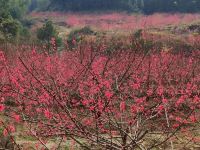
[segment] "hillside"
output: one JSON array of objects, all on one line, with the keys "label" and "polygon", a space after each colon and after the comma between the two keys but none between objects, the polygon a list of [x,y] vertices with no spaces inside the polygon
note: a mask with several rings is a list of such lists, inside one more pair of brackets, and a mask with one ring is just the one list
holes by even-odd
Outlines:
[{"label": "hillside", "polygon": [[141,12],[146,14],[150,14],[158,12],[168,12],[172,13],[177,12],[192,13],[199,12],[200,8],[200,1],[198,0],[189,0],[191,1],[185,0],[166,0],[168,1],[162,0],[72,0],[74,1],[68,0],[50,0],[50,2],[47,8],[48,10],[65,11],[114,11],[118,11],[137,12]]}]

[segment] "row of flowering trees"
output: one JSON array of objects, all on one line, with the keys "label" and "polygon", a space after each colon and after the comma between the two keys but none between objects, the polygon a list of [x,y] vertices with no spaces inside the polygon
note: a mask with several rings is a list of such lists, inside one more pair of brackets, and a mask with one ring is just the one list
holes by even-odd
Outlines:
[{"label": "row of flowering trees", "polygon": [[76,51],[68,51],[60,53],[55,52],[54,54],[41,53],[34,49],[32,51],[18,52],[12,58],[6,55],[1,50],[0,57],[0,109],[1,113],[10,118],[9,124],[2,119],[1,122],[4,128],[4,136],[10,136],[12,141],[17,145],[17,143],[11,135],[15,130],[14,122],[24,123],[29,131],[28,134],[35,137],[44,148],[49,149],[46,144],[46,140],[51,137],[59,137],[60,141],[54,149],[59,149],[64,141],[63,139],[72,140],[84,149],[106,149],[123,150],[134,149],[149,150],[157,147],[161,147],[167,143],[173,150],[176,135],[186,133],[191,137],[190,141],[198,140],[190,130],[198,123],[199,119],[200,97],[199,92],[200,74],[198,51],[194,52],[189,55],[179,54],[172,54],[169,52],[158,52],[153,48],[147,51],[140,49],[140,45],[136,48],[128,48],[124,50],[119,49],[108,53],[106,49],[106,45],[100,45],[100,47],[91,43],[86,43],[77,47]]}]

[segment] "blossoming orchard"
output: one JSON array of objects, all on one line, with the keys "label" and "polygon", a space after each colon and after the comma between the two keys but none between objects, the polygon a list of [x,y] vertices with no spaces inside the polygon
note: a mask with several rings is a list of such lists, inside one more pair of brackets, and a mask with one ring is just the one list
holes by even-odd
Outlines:
[{"label": "blossoming orchard", "polygon": [[200,150],[200,0],[64,0],[0,0],[0,150]]},{"label": "blossoming orchard", "polygon": [[67,51],[58,52],[53,41],[52,53],[45,52],[41,52],[39,47],[28,47],[26,51],[20,50],[11,55],[2,51],[0,53],[0,108],[1,116],[6,116],[7,120],[6,122],[5,117],[1,117],[0,123],[3,128],[3,136],[9,136],[13,143],[20,149],[14,137],[18,125],[24,123],[26,135],[33,136],[37,141],[36,146],[41,145],[43,149],[49,149],[47,145],[49,138],[56,137],[60,140],[55,144],[53,149],[59,149],[63,142],[69,141],[72,149],[76,144],[83,149],[102,149],[125,150],[133,149],[150,150],[165,145],[169,145],[173,149],[175,140],[180,135],[187,135],[189,141],[198,143],[200,139],[194,134],[194,130],[199,124],[200,92],[200,66],[199,51],[194,51],[188,54],[183,52],[175,53],[161,51],[157,53],[157,48],[153,47],[147,50],[143,49],[142,45],[133,40],[133,45],[124,49],[118,49],[109,52],[107,43],[102,42],[99,44],[93,42],[77,44],[77,47],[72,51]]}]

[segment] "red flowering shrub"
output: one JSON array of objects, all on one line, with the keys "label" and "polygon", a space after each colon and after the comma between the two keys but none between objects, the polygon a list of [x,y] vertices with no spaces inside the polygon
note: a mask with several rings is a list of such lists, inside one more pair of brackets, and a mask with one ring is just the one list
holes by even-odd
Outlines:
[{"label": "red flowering shrub", "polygon": [[76,14],[72,13],[50,12],[34,12],[30,15],[34,18],[48,18],[52,20],[56,20],[60,19],[62,20],[66,20],[66,24],[72,27],[78,27],[91,26],[99,29],[106,30],[127,30],[129,31],[137,29],[153,27],[163,27],[167,25],[178,25],[188,23],[190,23],[199,19],[200,15],[198,14],[182,14],[172,13],[174,14],[157,13],[150,15],[132,15],[124,13],[101,13],[97,14],[77,13]]},{"label": "red flowering shrub", "polygon": [[[43,137],[66,137],[74,141],[84,148],[91,149],[94,145],[105,149],[151,149],[159,146],[169,141],[173,144],[172,139],[175,134],[199,121],[197,116],[200,106],[199,88],[200,75],[199,77],[200,70],[199,66],[198,51],[191,55],[164,53],[156,53],[148,51],[144,53],[134,49],[126,50],[116,50],[110,55],[106,53],[104,48],[98,49],[88,45],[84,45],[79,51],[56,53],[50,55],[37,52],[35,50],[22,53],[17,53],[15,59],[6,58],[2,52],[0,54],[0,77],[0,91],[1,101],[0,110],[12,118],[12,122],[26,122],[30,133],[34,136],[45,146],[45,142],[40,139]],[[6,105],[5,101],[13,101],[16,105]],[[9,125],[5,133],[14,130]],[[152,134],[160,134],[160,138],[152,136]]]}]

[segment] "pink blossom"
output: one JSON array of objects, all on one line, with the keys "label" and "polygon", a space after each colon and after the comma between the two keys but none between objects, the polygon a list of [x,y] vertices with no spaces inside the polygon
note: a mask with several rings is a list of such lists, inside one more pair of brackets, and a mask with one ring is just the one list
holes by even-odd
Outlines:
[{"label": "pink blossom", "polygon": [[167,104],[168,102],[169,101],[165,98],[162,98],[162,102],[163,104]]},{"label": "pink blossom", "polygon": [[20,122],[20,116],[16,114],[13,115],[13,116],[16,122]]},{"label": "pink blossom", "polygon": [[3,131],[3,135],[6,136],[8,136],[8,132],[10,134],[14,132],[15,132],[15,127],[12,125],[8,125]]},{"label": "pink blossom", "polygon": [[4,129],[3,131],[3,135],[6,136],[8,135],[8,133],[7,129]]},{"label": "pink blossom", "polygon": [[3,51],[0,51],[0,61],[4,61],[3,62],[5,61],[5,56]]},{"label": "pink blossom", "polygon": [[157,92],[157,94],[161,96],[163,94],[164,90],[162,87],[158,87]]},{"label": "pink blossom", "polygon": [[121,112],[125,111],[126,107],[126,105],[125,101],[122,101],[120,104],[120,110]]},{"label": "pink blossom", "polygon": [[107,91],[105,93],[106,98],[109,99],[111,98],[113,94],[111,92]]},{"label": "pink blossom", "polygon": [[83,100],[82,103],[85,107],[86,106],[89,104],[89,100]]},{"label": "pink blossom", "polygon": [[175,106],[177,107],[181,105],[185,100],[185,99],[182,95],[176,102]]},{"label": "pink blossom", "polygon": [[45,110],[44,113],[44,114],[47,119],[51,119],[52,117],[51,112],[49,110]]},{"label": "pink blossom", "polygon": [[0,104],[0,112],[4,111],[5,107],[4,105]]},{"label": "pink blossom", "polygon": [[133,85],[132,83],[132,88],[136,90],[140,88],[140,84],[138,83],[134,83]]},{"label": "pink blossom", "polygon": [[161,106],[158,106],[157,110],[158,112],[162,112],[164,110],[164,106],[163,105],[159,105]]},{"label": "pink blossom", "polygon": [[90,109],[90,111],[94,111],[95,107],[96,106],[92,106],[88,109]]},{"label": "pink blossom", "polygon": [[195,123],[197,120],[195,116],[196,115],[192,115],[188,118],[192,121],[191,122]]}]

